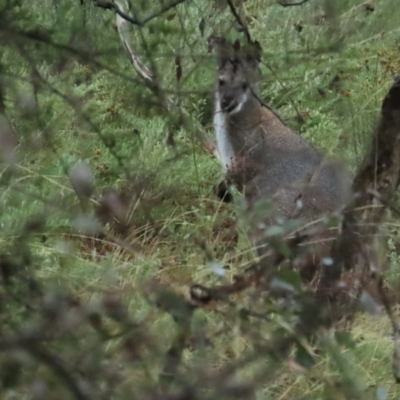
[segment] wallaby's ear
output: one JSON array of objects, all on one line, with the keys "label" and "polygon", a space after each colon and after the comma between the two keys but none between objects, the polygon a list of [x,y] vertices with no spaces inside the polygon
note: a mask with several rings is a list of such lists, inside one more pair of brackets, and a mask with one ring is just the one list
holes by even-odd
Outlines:
[{"label": "wallaby's ear", "polygon": [[254,41],[247,44],[245,48],[243,48],[243,54],[246,64],[253,69],[258,68],[259,64],[261,61],[262,49],[260,44],[258,41]]},{"label": "wallaby's ear", "polygon": [[218,65],[219,69],[220,68],[228,61],[233,58],[234,50],[234,48],[231,43],[228,42],[225,38],[221,37],[210,37],[209,40],[209,45],[214,51],[217,57]]}]

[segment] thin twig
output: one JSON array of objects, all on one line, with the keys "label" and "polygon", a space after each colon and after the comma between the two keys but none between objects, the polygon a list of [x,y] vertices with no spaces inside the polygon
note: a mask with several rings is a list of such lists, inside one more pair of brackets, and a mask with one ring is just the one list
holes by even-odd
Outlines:
[{"label": "thin twig", "polygon": [[0,340],[0,351],[5,351],[11,349],[23,349],[29,353],[39,361],[46,365],[54,374],[60,378],[77,400],[89,400],[90,398],[82,391],[77,382],[69,371],[65,367],[59,358],[54,355],[40,346],[40,342],[43,342],[44,338],[35,337],[37,338],[23,338],[12,341],[4,339]]},{"label": "thin twig", "polygon": [[94,4],[98,7],[115,11],[118,15],[127,21],[131,23],[140,27],[144,27],[147,23],[156,18],[160,16],[171,9],[182,3],[187,0],[176,0],[171,3],[164,6],[157,12],[147,17],[142,20],[135,18],[125,13],[118,5],[119,4],[109,1],[97,0],[93,0]]},{"label": "thin twig", "polygon": [[382,195],[378,192],[376,190],[370,189],[365,192],[368,194],[370,194],[378,200],[379,200],[382,205],[382,206],[387,208],[391,211],[398,216],[400,216],[400,209],[391,201],[384,199]]},{"label": "thin twig", "polygon": [[67,370],[63,364],[60,359],[43,348],[33,347],[26,350],[40,361],[47,365],[51,371],[63,381],[77,400],[90,400],[91,398],[83,392],[79,386],[78,382],[74,378],[71,373]]},{"label": "thin twig", "polygon": [[282,0],[277,0],[280,5],[284,7],[297,6],[303,5],[304,4],[308,2],[310,0],[304,0],[294,3],[288,3]]}]

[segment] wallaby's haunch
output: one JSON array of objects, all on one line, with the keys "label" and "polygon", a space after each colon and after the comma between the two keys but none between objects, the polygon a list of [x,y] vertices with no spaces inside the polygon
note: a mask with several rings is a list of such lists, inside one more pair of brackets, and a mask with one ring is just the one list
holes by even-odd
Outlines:
[{"label": "wallaby's haunch", "polygon": [[331,213],[341,208],[349,198],[351,182],[346,172],[337,164],[324,158],[316,149],[282,122],[280,118],[258,99],[258,84],[261,77],[259,66],[262,52],[258,43],[252,43],[241,49],[237,41],[234,45],[219,37],[214,42],[218,60],[218,78],[215,96],[215,105],[214,124],[220,158],[227,175],[227,179],[243,192],[249,206],[259,199],[273,199],[276,208],[274,214],[287,218],[303,218],[307,220],[315,219],[326,213]]}]

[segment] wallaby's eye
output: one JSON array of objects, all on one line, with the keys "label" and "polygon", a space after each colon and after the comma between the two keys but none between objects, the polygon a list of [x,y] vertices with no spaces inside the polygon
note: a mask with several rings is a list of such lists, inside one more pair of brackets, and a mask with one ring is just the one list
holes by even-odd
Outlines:
[{"label": "wallaby's eye", "polygon": [[225,82],[223,79],[219,79],[218,81],[218,85],[220,86],[224,86]]},{"label": "wallaby's eye", "polygon": [[246,82],[242,84],[242,89],[245,90],[248,88],[248,84]]}]

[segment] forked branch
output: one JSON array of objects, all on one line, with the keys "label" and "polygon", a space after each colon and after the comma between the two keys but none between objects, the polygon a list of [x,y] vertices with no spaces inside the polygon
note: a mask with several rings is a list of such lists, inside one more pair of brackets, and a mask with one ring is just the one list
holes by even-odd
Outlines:
[{"label": "forked branch", "polygon": [[133,17],[125,12],[118,1],[119,0],[113,0],[109,1],[103,0],[93,0],[94,4],[98,7],[115,11],[116,14],[125,20],[137,26],[142,27],[152,20],[162,15],[166,12],[187,0],[177,0],[173,1],[169,4],[164,5],[159,11],[147,17],[142,20]]},{"label": "forked branch", "polygon": [[129,34],[129,29],[126,21],[130,21],[122,15],[126,15],[123,8],[122,4],[117,1],[114,4],[114,9],[116,13],[116,22],[117,30],[124,47],[127,52],[134,67],[137,72],[144,78],[151,81],[152,79],[152,75],[150,71],[137,55],[135,53],[131,45]]},{"label": "forked branch", "polygon": [[[146,86],[156,94],[164,108],[176,115],[181,115],[182,125],[186,126],[190,126],[190,114],[185,108],[176,106],[172,99],[168,96],[165,93],[155,80],[153,75],[149,68],[146,66],[136,54],[131,42],[129,34],[129,28],[127,24],[128,19],[124,18],[122,14],[127,16],[122,0],[114,0],[113,7],[116,13],[116,24],[119,36],[130,59],[136,71],[144,78]],[[220,158],[214,142],[205,130],[199,123],[195,123],[195,128],[200,139],[202,146],[205,151],[214,155],[218,159]]]}]

